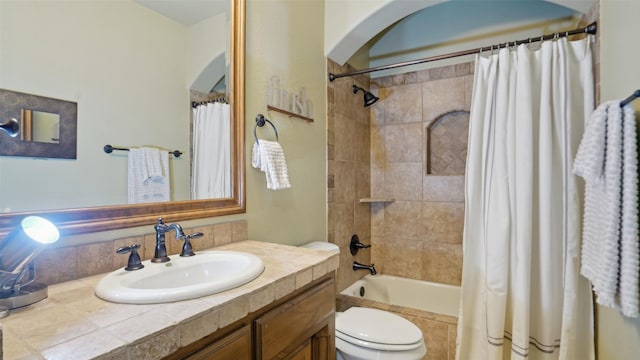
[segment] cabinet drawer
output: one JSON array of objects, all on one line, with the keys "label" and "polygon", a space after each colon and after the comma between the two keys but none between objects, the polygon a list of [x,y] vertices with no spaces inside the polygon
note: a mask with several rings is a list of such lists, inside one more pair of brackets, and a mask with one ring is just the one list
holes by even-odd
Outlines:
[{"label": "cabinet drawer", "polygon": [[219,340],[218,340],[211,344],[190,355],[183,358],[185,360],[251,360],[251,329],[249,325],[247,325]]},{"label": "cabinet drawer", "polygon": [[269,312],[255,320],[256,338],[256,354],[258,359],[269,360],[279,358],[281,353],[290,352],[303,344],[326,325],[330,317],[334,316],[335,308],[335,292],[334,281],[330,279]]}]

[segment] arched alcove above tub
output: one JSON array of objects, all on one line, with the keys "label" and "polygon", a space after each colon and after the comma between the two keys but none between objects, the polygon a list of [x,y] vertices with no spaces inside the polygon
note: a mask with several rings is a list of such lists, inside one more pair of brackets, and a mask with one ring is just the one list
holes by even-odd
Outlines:
[{"label": "arched alcove above tub", "polygon": [[[537,36],[554,31],[572,30],[579,19],[599,2],[595,0],[557,0],[537,1],[533,0],[479,1],[451,0],[371,0],[364,6],[359,2],[329,1],[325,5],[325,56],[342,66],[361,50],[369,57],[369,67],[411,60],[510,41]],[[381,76],[393,73],[386,71],[376,76]]]}]

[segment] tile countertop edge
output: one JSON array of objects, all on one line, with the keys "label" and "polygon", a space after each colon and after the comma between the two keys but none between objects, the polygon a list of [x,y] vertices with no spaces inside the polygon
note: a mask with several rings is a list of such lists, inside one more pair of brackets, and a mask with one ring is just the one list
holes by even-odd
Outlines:
[{"label": "tile countertop edge", "polygon": [[[1,355],[8,359],[61,359],[73,353],[75,359],[110,358],[125,359],[135,354],[137,349],[145,350],[150,359],[164,356],[219,328],[243,318],[249,313],[276,300],[337,269],[339,264],[339,254],[330,252],[272,243],[248,240],[211,248],[206,250],[226,250],[252,253],[262,258],[265,264],[265,271],[256,279],[242,286],[224,292],[195,299],[163,304],[143,305],[116,304],[101,300],[94,295],[93,290],[103,274],[50,286],[48,299],[24,308],[15,310],[9,317],[0,320]],[[155,354],[148,353],[149,348],[155,349]]]}]

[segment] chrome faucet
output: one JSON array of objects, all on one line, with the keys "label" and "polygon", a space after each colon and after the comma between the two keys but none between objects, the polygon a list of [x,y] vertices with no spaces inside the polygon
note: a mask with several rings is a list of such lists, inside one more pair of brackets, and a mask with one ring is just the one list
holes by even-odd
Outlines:
[{"label": "chrome faucet", "polygon": [[376,268],[375,270],[374,264],[369,265],[365,265],[354,261],[353,264],[352,268],[354,271],[363,269],[368,270],[370,271],[371,275],[376,275],[377,273]]},{"label": "chrome faucet", "polygon": [[154,228],[156,232],[156,243],[154,255],[150,262],[157,263],[162,263],[170,261],[170,259],[167,255],[165,240],[165,233],[175,229],[177,239],[182,239],[186,237],[181,226],[176,223],[168,225],[164,224],[163,218],[158,218],[158,221]]}]

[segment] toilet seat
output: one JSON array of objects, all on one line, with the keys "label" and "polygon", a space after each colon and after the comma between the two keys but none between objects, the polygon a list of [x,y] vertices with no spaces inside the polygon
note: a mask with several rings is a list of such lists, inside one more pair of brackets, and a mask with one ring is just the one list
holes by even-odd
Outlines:
[{"label": "toilet seat", "polygon": [[420,343],[417,348],[411,350],[401,351],[392,351],[376,350],[359,346],[353,344],[342,340],[337,336],[335,341],[337,353],[337,359],[342,360],[370,360],[374,359],[379,360],[418,360],[423,359],[427,352],[426,346],[424,342]]},{"label": "toilet seat", "polygon": [[363,341],[363,340],[355,338],[340,332],[336,330],[336,338],[353,345],[373,350],[392,351],[407,351],[412,350],[418,348],[422,344],[422,340],[415,343],[410,344],[396,345]]},{"label": "toilet seat", "polygon": [[336,319],[336,337],[346,342],[374,350],[395,351],[406,351],[415,349],[423,345],[423,335],[419,328],[411,322],[395,314],[377,309],[357,307],[353,307],[340,314]]}]

